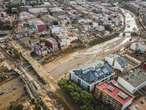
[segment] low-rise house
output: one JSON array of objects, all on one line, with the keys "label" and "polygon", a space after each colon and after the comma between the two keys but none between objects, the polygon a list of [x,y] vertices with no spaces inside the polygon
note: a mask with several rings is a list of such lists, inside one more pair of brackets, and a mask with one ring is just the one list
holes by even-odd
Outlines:
[{"label": "low-rise house", "polygon": [[58,23],[57,18],[54,17],[48,14],[46,15],[41,16],[41,20],[42,20],[46,23],[48,27],[56,24],[53,23],[56,22],[57,22],[58,25]]},{"label": "low-rise house", "polygon": [[37,43],[32,45],[32,50],[35,54],[39,56],[43,56],[48,55],[51,51],[52,53],[52,49],[47,47],[49,45],[44,45],[47,43],[43,42],[39,42]]},{"label": "low-rise house", "polygon": [[145,53],[146,51],[146,46],[145,42],[135,42],[131,44],[130,49],[136,52],[143,53]]},{"label": "low-rise house", "polygon": [[71,32],[68,32],[68,30],[63,30],[63,31],[57,34],[57,36],[59,40],[61,48],[62,49],[66,49],[70,46],[72,42],[78,40],[78,38],[75,33]]},{"label": "low-rise house", "polygon": [[134,98],[131,94],[127,93],[124,89],[119,86],[115,80],[113,80],[109,82],[103,82],[97,85],[96,84],[94,95],[95,93],[95,97],[101,100],[105,103],[107,104],[111,104],[114,109],[115,110],[125,110],[132,102]]},{"label": "low-rise house", "polygon": [[25,31],[21,32],[15,33],[15,39],[19,40],[20,39],[24,37],[27,37],[31,34],[27,31]]},{"label": "low-rise house", "polygon": [[122,72],[126,69],[127,69],[128,65],[128,61],[123,57],[117,54],[111,54],[105,57],[105,62],[106,60],[109,64],[110,65],[115,69],[116,69]]},{"label": "low-rise house", "polygon": [[34,5],[32,6],[39,5],[43,4],[43,1],[37,0],[21,0],[21,5],[29,5],[31,6]]},{"label": "low-rise house", "polygon": [[46,8],[30,8],[28,11],[28,12],[37,16],[38,15],[48,14],[48,9]]},{"label": "low-rise house", "polygon": [[58,50],[59,48],[58,49],[58,44],[56,40],[55,39],[50,37],[50,38],[45,39],[44,41],[47,48],[51,49],[52,52],[54,52]]},{"label": "low-rise house", "polygon": [[63,7],[54,7],[49,9],[50,11],[50,15],[54,16],[55,17],[62,15],[66,14],[65,13],[65,11],[61,8]]},{"label": "low-rise house", "polygon": [[27,12],[23,11],[24,12],[20,12],[19,17],[20,22],[21,21],[28,20],[34,18],[35,18],[35,16]]},{"label": "low-rise house", "polygon": [[42,56],[42,51],[41,47],[39,43],[34,44],[32,46],[32,50],[36,55],[41,56]]},{"label": "low-rise house", "polygon": [[0,25],[0,30],[8,30],[12,29],[12,24],[14,20],[13,18],[15,17],[10,16],[6,13],[4,12],[0,12],[0,23],[1,27]]},{"label": "low-rise house", "polygon": [[28,21],[29,27],[31,30],[31,31],[41,33],[46,31],[47,29],[46,24],[42,21],[38,19],[33,19]]},{"label": "low-rise house", "polygon": [[70,18],[66,15],[61,15],[59,16],[58,17],[58,21],[60,21],[60,24],[64,25],[64,26],[69,23],[70,23]]},{"label": "low-rise house", "polygon": [[133,94],[142,88],[146,86],[146,75],[145,64],[141,67],[143,68],[138,68],[138,67],[130,71],[129,74],[126,75],[121,77],[118,77],[118,83],[128,91]]},{"label": "low-rise house", "polygon": [[72,70],[70,73],[70,79],[75,82],[79,84],[80,86],[89,90],[89,91],[93,91],[96,84],[97,84],[101,82],[106,80],[110,80],[114,74],[110,65],[104,62],[99,60],[100,61],[97,61],[94,63],[83,68],[77,69]]},{"label": "low-rise house", "polygon": [[58,25],[54,25],[50,27],[51,33],[53,34],[57,34],[62,32],[63,30],[63,28]]},{"label": "low-rise house", "polygon": [[57,41],[53,38],[49,37],[50,38],[45,38],[40,40],[39,42],[39,40],[36,42],[31,42],[31,48],[34,53],[39,56],[44,56],[53,52],[54,52],[58,51],[59,47],[58,49],[58,45]]},{"label": "low-rise house", "polygon": [[78,39],[78,37],[75,32],[72,31],[66,28],[62,27],[58,25],[54,25],[50,27],[51,33],[55,36],[53,37],[57,37],[58,42],[59,41],[61,49],[65,49],[69,47],[73,41],[79,40]]},{"label": "low-rise house", "polygon": [[105,31],[105,27],[103,25],[99,25],[98,23],[93,22],[93,28],[96,30],[100,32]]}]

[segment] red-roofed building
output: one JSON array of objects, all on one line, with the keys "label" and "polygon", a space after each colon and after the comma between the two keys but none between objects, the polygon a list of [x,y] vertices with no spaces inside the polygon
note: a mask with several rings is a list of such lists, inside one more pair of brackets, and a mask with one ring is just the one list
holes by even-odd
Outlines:
[{"label": "red-roofed building", "polygon": [[132,102],[134,97],[130,94],[128,93],[122,88],[118,85],[116,81],[113,80],[109,82],[104,82],[97,85],[96,86],[95,91],[94,95],[95,93],[96,98],[99,98],[104,102],[108,104],[111,104],[114,109],[115,110],[123,110],[129,106]]},{"label": "red-roofed building", "polygon": [[146,64],[145,62],[142,66],[143,70],[145,70],[146,72]]}]

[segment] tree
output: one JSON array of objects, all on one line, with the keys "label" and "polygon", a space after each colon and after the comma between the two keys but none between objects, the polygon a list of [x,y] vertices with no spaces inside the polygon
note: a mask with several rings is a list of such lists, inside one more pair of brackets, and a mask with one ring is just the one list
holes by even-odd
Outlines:
[{"label": "tree", "polygon": [[79,108],[82,110],[96,110],[90,105],[84,105]]},{"label": "tree", "polygon": [[91,104],[93,101],[93,96],[89,93],[87,91],[83,90],[82,92],[81,90],[80,97],[82,100],[81,100],[84,105],[86,103]]},{"label": "tree", "polygon": [[111,106],[106,106],[105,104],[105,107],[103,103],[99,103],[92,95],[92,94],[81,88],[80,86],[73,82],[69,80],[63,79],[61,79],[58,83],[58,84],[63,90],[63,91],[67,93],[73,101],[74,102],[79,105],[80,109],[83,110],[110,110],[109,107]]},{"label": "tree", "polygon": [[74,102],[76,103],[80,102],[80,94],[77,92],[71,92],[70,94]]}]

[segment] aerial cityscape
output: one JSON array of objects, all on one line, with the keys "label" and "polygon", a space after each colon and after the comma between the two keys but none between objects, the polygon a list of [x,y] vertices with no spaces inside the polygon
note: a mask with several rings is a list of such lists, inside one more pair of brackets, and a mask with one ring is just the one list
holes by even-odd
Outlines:
[{"label": "aerial cityscape", "polygon": [[146,110],[146,0],[0,0],[0,110]]}]

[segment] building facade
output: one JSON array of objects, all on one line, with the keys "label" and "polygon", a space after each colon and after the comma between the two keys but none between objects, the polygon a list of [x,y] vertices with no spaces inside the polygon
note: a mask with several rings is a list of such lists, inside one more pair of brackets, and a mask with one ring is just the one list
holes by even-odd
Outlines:
[{"label": "building facade", "polygon": [[93,91],[96,84],[97,84],[103,81],[110,80],[114,74],[112,70],[111,66],[106,63],[102,61],[96,61],[96,62],[92,64],[87,66],[87,67],[82,68],[73,70],[70,72],[70,79],[75,82],[79,84],[82,87],[90,91]]},{"label": "building facade", "polygon": [[146,75],[145,64],[142,65],[129,71],[128,74],[125,75],[121,77],[118,77],[118,80],[117,80],[119,84],[123,87],[129,92],[132,94],[133,94],[140,90],[144,87],[146,86]]},{"label": "building facade", "polygon": [[116,81],[113,80],[109,82],[103,82],[97,85],[96,85],[94,94],[96,98],[101,100],[105,103],[107,104],[111,104],[114,109],[115,110],[123,110],[127,108],[132,102],[134,97],[128,93],[120,87],[118,85]]}]

